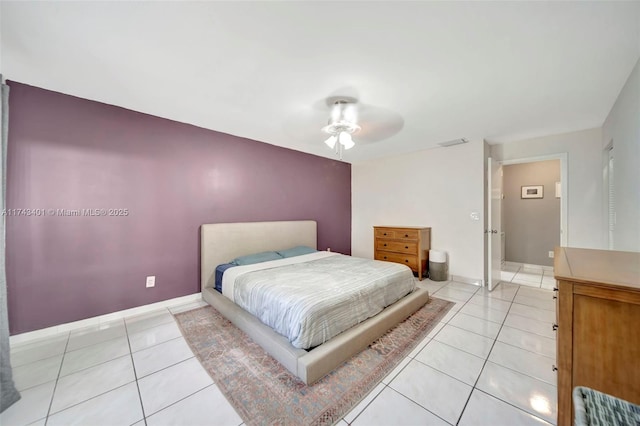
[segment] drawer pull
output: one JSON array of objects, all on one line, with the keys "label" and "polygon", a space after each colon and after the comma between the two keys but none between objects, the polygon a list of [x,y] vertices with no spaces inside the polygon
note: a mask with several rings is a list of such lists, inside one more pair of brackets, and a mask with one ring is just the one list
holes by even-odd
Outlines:
[{"label": "drawer pull", "polygon": [[408,238],[408,234],[405,234],[405,238]]},{"label": "drawer pull", "polygon": [[387,236],[387,233],[382,234],[385,236]]},{"label": "drawer pull", "polygon": [[557,295],[554,295],[552,298],[555,300],[558,298]]},{"label": "drawer pull", "polygon": [[553,324],[552,326],[552,330],[555,331],[558,329],[558,324]]},{"label": "drawer pull", "polygon": [[405,246],[405,249],[408,249],[408,246]]},{"label": "drawer pull", "polygon": [[407,259],[404,261],[407,263],[410,261]]},{"label": "drawer pull", "polygon": [[553,290],[555,292],[559,291],[560,290],[556,287],[554,287]]},{"label": "drawer pull", "polygon": [[558,368],[554,365],[552,365],[552,371],[554,371],[554,372],[558,370]]},{"label": "drawer pull", "polygon": [[387,256],[384,256],[384,259],[387,259]]},{"label": "drawer pull", "polygon": [[385,247],[388,245],[386,243],[382,245]]}]

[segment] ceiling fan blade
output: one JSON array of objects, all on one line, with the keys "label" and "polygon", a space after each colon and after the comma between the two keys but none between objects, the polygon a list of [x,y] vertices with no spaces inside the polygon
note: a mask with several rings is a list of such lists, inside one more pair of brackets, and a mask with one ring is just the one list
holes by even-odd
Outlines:
[{"label": "ceiling fan blade", "polygon": [[389,109],[361,103],[357,98],[355,89],[351,88],[347,93],[335,92],[330,96],[300,108],[292,115],[287,118],[284,123],[284,131],[290,137],[308,144],[315,144],[325,140],[328,136],[320,130],[330,122],[332,108],[336,102],[344,101],[350,104],[355,111],[356,124],[362,128],[353,134],[353,140],[356,144],[364,144],[373,143],[387,139],[401,131],[404,126],[404,120],[401,115]]},{"label": "ceiling fan blade", "polygon": [[313,107],[307,107],[299,109],[296,113],[286,118],[283,127],[284,132],[290,137],[296,140],[310,143],[314,143],[325,140],[328,135],[322,132],[321,128],[327,125],[329,116],[328,107],[324,106],[322,109]]},{"label": "ceiling fan blade", "polygon": [[404,119],[400,114],[385,108],[360,104],[359,107],[359,118],[358,123],[362,129],[353,135],[356,142],[367,143],[372,143],[387,139],[400,132],[404,126]]}]

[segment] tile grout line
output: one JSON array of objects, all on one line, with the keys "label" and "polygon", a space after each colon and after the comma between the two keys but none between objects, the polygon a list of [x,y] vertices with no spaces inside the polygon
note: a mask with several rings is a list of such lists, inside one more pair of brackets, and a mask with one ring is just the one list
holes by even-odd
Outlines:
[{"label": "tile grout line", "polygon": [[[478,292],[482,287],[480,287],[474,291],[466,302],[463,302],[461,307],[451,316],[451,318],[445,322],[445,325],[441,327],[436,334],[434,334],[430,341],[420,350],[416,356],[425,349],[430,342],[431,344],[431,341],[435,340],[436,336],[448,325],[451,325],[451,327],[459,328],[461,330],[465,330],[458,327],[454,325],[449,323],[454,317],[460,313],[460,312]],[[407,396],[399,392],[392,388],[390,388],[397,392],[404,397],[426,410],[443,421],[448,424],[452,424],[447,421],[433,412]],[[470,386],[468,384],[448,374],[443,371],[438,370],[438,369],[425,364],[419,360],[418,360],[414,357],[411,359],[413,360],[420,363],[441,373],[468,386]],[[462,415],[467,407],[467,406],[466,402],[460,413],[460,417],[462,417]],[[459,348],[454,348],[463,352],[468,353],[471,355],[470,353]],[[470,394],[469,392],[469,397],[471,397],[471,392],[473,392],[473,388],[472,386]],[[445,344],[447,344],[442,342],[438,340],[435,341]],[[448,284],[444,285],[441,289],[447,286]],[[471,333],[473,333],[472,331],[466,330],[464,331],[468,331]],[[454,424],[457,424],[460,420],[459,418],[458,421]],[[457,302],[455,303],[459,303],[461,302]],[[487,357],[489,356],[487,353]],[[488,352],[491,353],[491,351]]]},{"label": "tile grout line", "polygon": [[161,345],[183,337],[181,334],[180,336],[174,337],[169,339],[143,348],[135,351],[130,350],[131,353],[138,353],[152,348],[156,348],[156,347]]},{"label": "tile grout line", "polygon": [[[130,350],[136,383],[143,413],[145,425],[147,424],[147,418],[152,416],[178,403],[215,384],[214,382],[178,400],[147,416],[142,400],[141,393],[139,386],[139,381],[133,358],[133,353],[130,346]],[[159,372],[160,372],[196,357],[192,351],[192,356],[186,359],[174,363],[159,369],[140,378],[143,379]],[[180,336],[135,352],[136,353],[159,345],[165,343],[185,337],[181,334]],[[174,322],[175,322],[175,318],[173,314],[171,314]],[[128,338],[128,328],[127,330],[127,340]]]},{"label": "tile grout line", "polygon": [[[347,421],[344,416],[340,419],[342,420],[349,425],[353,424],[362,414],[380,395],[387,387],[395,391],[394,389],[389,387],[389,385],[382,382],[379,383],[383,385],[383,387],[377,395],[369,401],[363,409],[355,416],[351,422]],[[363,400],[367,398],[369,396],[368,395],[363,398]],[[348,412],[347,415],[351,412]],[[400,371],[404,370],[404,368]],[[357,406],[359,403],[355,405]],[[397,373],[400,374],[400,372]]]},{"label": "tile grout line", "polygon": [[[89,369],[106,363],[114,360],[126,357],[128,354],[132,359],[132,365],[134,372],[134,381],[128,382],[114,388],[93,396],[84,400],[69,406],[53,414],[56,414],[96,398],[112,391],[128,385],[135,381],[138,388],[138,393],[140,398],[141,406],[143,410],[143,416],[144,416],[144,408],[142,405],[142,400],[138,384],[138,380],[137,375],[135,368],[135,364],[133,361],[133,352],[131,352],[131,347],[128,338],[128,332],[125,323],[125,336],[127,339],[127,343],[129,347],[129,353],[100,363],[74,372],[66,376],[59,377],[56,380],[56,388],[57,386],[57,381],[61,378],[63,378],[75,373]],[[163,368],[157,371],[161,371],[163,370],[179,363],[179,362]],[[48,421],[48,417],[51,415],[49,411],[47,415],[46,421]],[[150,346],[150,348],[158,345],[167,342],[163,342],[156,345]],[[143,417],[143,421],[144,419],[146,425],[146,418],[147,417]],[[94,345],[90,345],[83,347],[86,348]],[[62,366],[62,363],[61,365],[59,373],[60,374]],[[178,338],[174,338],[167,341],[174,340]],[[115,340],[113,339],[109,339],[105,341]],[[99,342],[94,344],[99,344],[104,342]],[[51,409],[52,402],[50,406]],[[140,421],[139,419],[136,423]]]},{"label": "tile grout line", "polygon": [[515,409],[535,418],[535,419],[545,423],[545,424],[552,425],[554,424],[549,422],[548,421],[521,408],[508,401],[506,401],[483,390],[478,388],[474,388],[474,390],[478,390],[477,391],[482,393],[491,398],[493,398],[497,400],[514,408]]},{"label": "tile grout line", "polygon": [[518,286],[510,306],[506,314],[504,319],[500,325],[500,329],[498,331],[485,360],[476,380],[472,387],[471,391],[459,416],[454,425],[458,425],[463,416],[466,409],[473,393],[477,388],[477,384],[485,368],[489,358],[492,352],[498,337],[503,328],[504,324],[513,304],[513,301],[517,295],[520,289],[520,286]]},{"label": "tile grout line", "polygon": [[[61,352],[25,363],[19,367],[28,366],[55,357],[62,356],[58,367],[56,376],[50,380],[43,383],[30,386],[21,390],[24,392],[51,382],[54,382],[52,391],[46,413],[41,417],[33,421],[35,422],[44,421],[44,426],[48,423],[51,416],[57,414],[116,389],[131,383],[129,382],[115,388],[86,399],[56,412],[52,413],[53,402],[57,393],[60,380],[71,375],[106,363],[115,359],[125,357],[127,354],[78,370],[63,376],[61,375],[65,361],[68,360],[67,355],[73,352],[89,348],[93,346],[115,340],[124,336],[118,336],[98,342],[69,350],[73,333],[83,329],[77,329],[63,331],[56,334],[32,341],[19,344],[13,347],[18,350],[18,352],[35,350],[39,349],[37,347],[29,348],[29,346],[47,343],[58,340],[64,340],[64,347]],[[124,317],[120,319],[125,327],[125,333],[129,350],[129,354],[132,358],[131,348],[125,319]],[[164,307],[165,310],[174,318],[168,307]],[[147,327],[138,332],[146,331],[154,327]],[[137,384],[137,376],[135,376],[135,365],[133,365],[136,384]],[[166,342],[162,342],[158,344],[150,346],[150,348]],[[86,328],[96,327],[93,325]],[[177,339],[177,338],[167,340],[169,341]],[[87,334],[91,332],[86,330]],[[160,326],[165,324],[157,324]]]},{"label": "tile grout line", "polygon": [[[93,396],[79,402],[73,404],[61,410],[51,414],[47,417],[61,413],[84,403],[97,398],[117,389],[124,387],[134,382],[135,381],[132,381],[125,383],[114,388]],[[47,420],[48,422],[48,417]]]},{"label": "tile grout line", "polygon": [[183,363],[192,359],[192,358],[196,358],[197,359],[195,355],[191,356],[191,357],[178,361],[147,374],[135,380],[141,380],[146,378],[156,373],[166,370],[179,364]]},{"label": "tile grout line", "polygon": [[127,325],[127,321],[123,318],[124,322],[125,332],[128,348],[129,346],[129,355],[131,360],[134,376],[135,381],[143,417],[142,421],[143,421],[145,426],[147,426],[146,415],[139,385],[137,373],[135,363],[133,358],[133,354],[129,337],[129,334]]},{"label": "tile grout line", "polygon": [[[488,359],[492,352],[498,337],[505,323],[503,323],[499,332],[498,333],[487,358],[473,387],[472,392],[476,390],[485,394],[502,402],[511,406],[520,411],[537,419],[539,419],[549,424],[546,420],[540,417],[539,416],[521,408],[508,401],[506,401],[481,389],[477,388],[477,383],[488,362],[493,362],[488,360]],[[545,381],[516,370],[514,370],[508,367],[497,364],[504,368],[515,372],[534,379],[543,383],[553,386]],[[458,420],[457,425],[459,423],[471,397],[471,393],[469,398]],[[514,301],[521,287],[520,285],[514,296]],[[518,348],[519,347],[500,341],[501,343]],[[529,351],[523,348],[519,348],[525,350],[534,354],[538,354],[535,352]],[[510,308],[506,315],[509,316]],[[506,316],[505,319],[506,322]]]},{"label": "tile grout line", "polygon": [[58,371],[58,374],[55,380],[54,388],[52,393],[51,398],[45,419],[45,426],[48,423],[55,395],[60,377],[61,372],[64,362],[67,351],[67,348],[69,344],[71,331],[69,331],[67,335],[67,339]]},{"label": "tile grout line", "polygon": [[[472,293],[470,298],[465,302],[462,305],[455,313],[450,319],[445,322],[445,326],[441,327],[435,335],[431,338],[430,342],[426,343],[428,344],[420,350],[416,356],[423,350],[424,350],[429,343],[434,340],[437,335],[444,329],[446,325],[450,325],[453,327],[455,327],[454,325],[448,323],[455,317],[469,302],[478,292],[479,290],[483,288],[484,287],[480,287],[477,289]],[[397,391],[391,387],[391,389],[392,389],[404,397],[415,403],[435,416],[446,422],[444,423],[450,424],[450,423],[441,417],[429,410],[428,409],[417,402]],[[411,359],[419,362],[424,365],[450,377],[468,386],[469,386],[467,383],[463,382],[462,381],[439,370],[425,364],[415,359],[415,357]],[[465,410],[468,402],[468,398],[467,400],[467,404],[466,402],[461,412],[460,413],[458,420],[454,423],[457,425]],[[475,388],[475,385],[473,385],[469,397],[470,399],[471,394]],[[462,351],[466,353],[470,353],[463,350],[459,348],[455,348]],[[491,351],[490,349],[488,356],[487,354],[487,360]],[[441,288],[447,287],[445,286],[449,284],[445,284],[446,285]],[[464,330],[470,332],[472,332],[468,330]],[[480,375],[482,371],[482,369],[481,368]],[[441,342],[439,343],[443,343],[444,344],[445,343]],[[460,328],[458,327],[456,327],[456,328]],[[397,373],[400,374],[400,373],[401,372]],[[460,329],[463,330],[465,329]],[[478,333],[473,333],[476,334]],[[485,337],[487,336],[482,336]],[[485,362],[486,364],[486,359]],[[484,364],[483,367],[484,369]],[[477,378],[476,381],[477,383]]]},{"label": "tile grout line", "polygon": [[[61,378],[67,377],[71,375],[106,363],[118,359],[123,358],[127,356],[127,354],[111,359],[89,367],[87,367],[69,374],[65,376],[59,377],[62,369],[62,364],[64,361],[64,355],[66,355],[66,346],[65,351],[63,355],[63,359],[60,368],[58,377],[56,380],[56,387],[54,390],[54,394],[59,380]],[[132,381],[121,385],[114,388],[93,396],[84,400],[71,405],[53,414],[61,413],[66,410],[91,400],[110,392],[114,390],[125,386],[134,382]],[[51,402],[47,416],[46,421],[47,423],[51,413],[50,412],[52,404]],[[137,385],[137,378],[135,375],[135,365],[133,365],[134,368],[134,380]],[[130,346],[129,347],[129,355],[132,356]],[[83,348],[89,347],[94,345],[92,345],[88,345]],[[126,340],[129,346],[128,339],[128,335]],[[99,342],[94,344],[95,345],[104,342]],[[113,339],[109,339],[105,341],[115,340]],[[126,324],[125,326],[125,332],[126,330]],[[67,346],[68,348],[68,341]],[[53,395],[52,400],[53,402]],[[70,335],[69,338],[70,341]]]},{"label": "tile grout line", "polygon": [[[491,362],[488,359],[497,341],[499,335],[502,329],[505,325],[506,320],[509,314],[514,303],[516,297],[522,286],[521,284],[516,284],[518,286],[513,298],[509,301],[510,305],[508,310],[506,311],[505,316],[501,323],[497,323],[490,321],[485,318],[481,318],[470,314],[466,314],[480,319],[488,322],[501,325],[495,338],[493,338],[493,342],[490,350],[487,356],[484,360],[483,366],[475,382],[471,387],[471,391],[467,400],[462,410],[458,419],[455,424],[459,423],[467,407],[469,401],[474,390],[478,389],[478,391],[490,396],[491,397],[503,402],[522,412],[533,416],[538,419],[541,418],[528,412],[512,404],[497,397],[487,393],[476,387],[478,381],[485,367],[487,362]],[[468,331],[482,337],[488,337],[469,330],[463,329],[454,325],[448,323],[459,313],[461,313],[461,310],[470,302],[471,298],[477,295],[479,290],[478,288],[467,301],[463,303],[463,304],[458,311],[455,311],[455,314],[447,321],[443,324],[458,328],[462,330]],[[417,402],[399,392],[392,387],[388,384],[384,386],[389,388],[406,398],[415,403],[432,414],[436,416],[446,422],[447,421],[443,419]],[[469,386],[468,384],[446,373],[425,364],[413,357],[411,359],[436,370],[444,374],[453,379],[465,384]],[[504,367],[510,370],[524,375],[548,384],[554,386],[544,381],[537,378],[515,370],[509,369],[508,367]],[[358,418],[366,409],[379,395],[379,394],[358,414],[354,420]],[[483,359],[474,354],[472,354],[459,348],[454,348],[469,354],[481,359]],[[444,327],[444,326],[429,340],[431,341],[435,340],[435,338],[440,332]],[[547,357],[547,356],[530,351],[526,351],[531,353]],[[447,286],[446,285],[442,287],[437,291]],[[435,293],[433,297],[438,297]],[[420,353],[424,348],[423,348],[417,353]],[[448,346],[446,343],[440,342]],[[517,348],[517,346],[509,345]],[[527,349],[520,348],[519,349],[525,350]],[[498,299],[503,301],[505,299]],[[487,309],[493,309],[488,307],[487,307]],[[428,342],[425,347],[430,343]],[[397,374],[399,375],[402,370]],[[481,306],[480,304],[475,306]],[[459,301],[455,303],[462,302]],[[545,337],[544,335],[540,337]],[[504,343],[508,345],[508,343]],[[520,330],[523,331],[525,330]],[[531,333],[534,334],[536,333]],[[503,343],[505,342],[500,342]]]},{"label": "tile grout line", "polygon": [[[145,415],[145,424],[146,426],[146,421],[148,417],[151,417],[187,399],[200,392],[213,386],[217,386],[214,381],[212,383],[185,396],[160,409],[160,410],[156,411],[148,416]],[[235,407],[231,406],[234,410],[235,412]],[[178,365],[176,364],[178,363],[174,364],[172,365]],[[162,370],[157,370],[160,371]],[[237,410],[236,413],[237,415]]]},{"label": "tile grout line", "polygon": [[[417,405],[434,416],[440,419],[446,423],[451,424],[443,418],[425,407],[421,404],[409,397],[403,394],[389,385],[387,385],[390,389],[405,398]],[[431,368],[433,367],[428,367]]]},{"label": "tile grout line", "polygon": [[[490,321],[484,318],[474,317],[475,318],[481,319],[487,322],[500,325],[500,328],[494,339],[485,335],[480,334],[470,330],[464,329],[453,324],[449,324],[447,321],[444,325],[451,325],[451,326],[477,335],[483,337],[488,338],[494,340],[492,347],[488,354],[486,359],[483,360],[486,362],[484,363],[489,362],[488,358],[496,342],[498,342],[497,338],[503,326],[505,326],[506,319],[510,312],[510,311],[511,305],[510,307],[505,314],[505,318],[502,323],[498,323]],[[428,365],[424,363],[416,358],[417,354],[416,356],[410,358],[426,366],[434,369],[460,382],[469,385],[467,386],[472,386],[472,390],[476,388],[474,383],[474,385],[470,385],[467,383],[449,374],[434,367]],[[511,344],[500,341],[502,343],[509,346],[529,352],[536,355],[542,356],[546,358],[552,359],[552,358],[542,354],[522,348],[519,347]],[[508,367],[504,366],[502,366],[510,370],[542,382],[554,386],[554,385],[538,378],[522,372],[517,370],[514,370]],[[437,341],[440,343],[468,354],[480,359],[484,359],[472,353],[471,353],[460,348],[455,347],[443,342]],[[433,336],[435,337],[430,338],[430,341],[435,340],[436,335],[445,327],[443,327]],[[461,313],[459,309],[454,316],[448,321],[450,321],[459,313]],[[417,353],[420,353],[429,343],[428,341],[423,348]],[[525,411],[518,407],[516,407],[519,411]],[[520,288],[519,286],[516,292],[516,295]],[[492,396],[493,397],[497,399],[499,399],[498,397]],[[482,370],[481,368],[481,373],[484,368],[484,364]],[[516,303],[514,302],[510,302],[511,304]],[[472,297],[476,295],[474,293]],[[476,378],[476,384],[477,382],[478,378],[477,380]],[[515,300],[515,296],[514,294],[514,298]],[[540,337],[544,337],[546,336],[542,336]],[[470,298],[469,301],[471,300]],[[466,301],[465,304],[466,306]],[[486,308],[489,309],[491,308]],[[469,315],[472,316],[474,315]],[[536,333],[531,333],[534,334]],[[466,409],[466,404],[465,407]]]},{"label": "tile grout line", "polygon": [[[358,414],[353,420],[355,422],[356,419],[361,416],[364,411],[377,399],[384,390],[384,389],[388,387],[389,388],[393,391],[412,402],[425,410],[435,416],[447,423],[449,423],[444,419],[431,411],[424,407],[420,404],[412,399],[396,390],[392,387],[390,385],[391,381],[393,381],[407,366],[405,365],[396,375],[389,383],[390,384],[384,384],[384,388],[380,391],[376,397],[371,400]],[[459,301],[453,302],[456,303],[462,303],[462,306],[456,311],[455,312],[450,319],[446,321],[440,321],[444,323],[444,324],[429,340],[425,345],[418,353],[419,354],[430,342],[434,340],[437,335],[442,331],[446,325],[450,325],[453,327],[459,328],[462,330],[468,331],[482,337],[487,337],[469,330],[466,330],[449,323],[455,316],[459,314],[462,309],[463,308],[469,303],[472,298],[478,294],[478,291],[483,287],[481,287],[477,289],[473,292],[474,293],[468,292],[471,293],[471,297],[465,302]],[[465,385],[469,386],[468,384],[444,372],[434,368],[437,372],[438,371],[453,379],[465,384]],[[430,368],[433,368],[433,367],[427,365],[423,363],[415,357],[410,357],[408,354],[407,357],[414,361],[416,361]],[[466,408],[469,400],[467,398],[467,403],[465,403],[465,405],[460,414],[460,417],[456,423],[457,424],[464,413],[464,411]],[[505,318],[500,325],[500,329],[502,329],[502,325],[506,319],[506,317],[508,314],[512,304],[513,304],[513,301],[511,301],[509,306],[509,310],[507,312],[505,316]],[[436,291],[434,292],[433,297],[437,297],[436,293],[446,287],[449,284],[445,284],[445,285],[441,287]],[[475,388],[475,384],[471,387],[471,391],[469,394],[469,399],[471,396],[471,394]],[[485,360],[485,365],[487,361],[491,352],[491,349]],[[498,335],[500,332],[500,330],[498,330],[498,334],[496,334],[496,338],[494,340],[494,344],[497,339]],[[484,368],[484,364],[483,363],[483,367],[480,371],[480,373],[478,376],[479,379],[481,373]],[[493,322],[487,320],[483,318],[479,318],[489,322]],[[343,420],[347,423],[348,423],[343,416],[342,420]],[[457,349],[462,351],[462,349],[458,348],[454,348]],[[477,355],[471,354],[470,355],[476,356],[478,359]],[[463,352],[468,353],[470,352],[463,351]],[[475,318],[474,314],[469,316],[474,316]],[[493,348],[493,344],[491,348],[492,350]],[[476,384],[477,382],[478,379],[476,379]],[[446,343],[442,343],[444,344],[446,345]],[[406,364],[409,365],[409,363]],[[519,286],[518,289],[520,288]],[[465,290],[460,290],[463,291]],[[515,299],[515,294],[514,297]]]},{"label": "tile grout line", "polygon": [[[135,380],[138,393],[142,410],[143,419],[145,426],[147,426],[147,417],[143,402],[138,379],[135,363],[133,357],[133,352],[131,346],[126,318],[124,319],[125,325],[125,329],[130,352],[132,365],[133,367]],[[164,310],[169,313],[174,323],[176,323],[174,315],[170,311],[169,307],[165,307]],[[150,327],[145,330],[147,330],[154,327]],[[163,323],[159,325],[165,325]],[[158,346],[154,345],[150,347]],[[143,331],[142,329],[138,331]]]},{"label": "tile grout line", "polygon": [[[501,343],[505,345],[513,347],[533,354],[545,357],[546,358],[552,359],[556,360],[554,358],[544,354],[523,348],[507,342],[501,341],[499,341]],[[526,333],[526,331],[515,329],[517,330]],[[545,336],[541,336],[539,337],[543,337]],[[508,327],[510,326],[505,326]],[[535,333],[530,333],[533,334]]]},{"label": "tile grout line", "polygon": [[[364,407],[363,408],[354,418],[351,422],[347,422],[344,416],[342,418],[343,421],[350,425],[354,423],[357,419],[357,418],[361,416],[364,412],[379,396],[387,387],[394,391],[398,393],[402,396],[417,404],[417,403],[394,389],[387,384],[381,381],[380,383],[384,385],[381,391]],[[390,383],[399,375],[414,358],[410,358],[409,353],[405,358],[406,359],[410,359],[404,367],[399,371],[398,372],[389,382]],[[435,293],[446,286],[446,282],[444,285],[434,292],[428,295],[433,296],[433,293]],[[439,329],[434,336],[437,335],[444,326]],[[433,340],[433,336],[425,345],[425,348],[431,340]],[[399,366],[403,361],[404,363],[404,359],[397,365]],[[393,370],[389,373],[390,375],[393,371]],[[418,352],[419,353],[423,348],[424,350],[424,347]],[[423,408],[420,404],[418,404],[418,405]],[[428,409],[427,411],[431,413]]]},{"label": "tile grout line", "polygon": [[97,367],[112,361],[122,358],[126,357],[128,354],[122,354],[124,355],[117,356],[111,359],[104,361],[98,363],[72,372],[59,377],[59,378],[63,378],[68,377],[77,373],[79,373],[95,367]]},{"label": "tile grout line", "polygon": [[106,343],[123,337],[124,336],[117,336],[106,340],[90,344],[76,348],[72,349],[68,351],[69,353],[81,350],[86,349],[93,346],[100,344]]},{"label": "tile grout line", "polygon": [[[358,419],[364,412],[380,395],[386,388],[388,388],[417,405],[431,414],[444,421],[445,423],[450,424],[450,423],[417,402],[405,395],[394,389],[390,384],[394,379],[400,375],[405,368],[414,360],[424,365],[425,364],[408,355],[404,358],[409,360],[405,366],[390,380],[388,385],[382,382],[379,382],[384,385],[383,389],[357,414],[354,418],[351,423],[347,422],[343,416],[342,419],[346,423],[350,425]],[[448,323],[450,319],[445,322],[441,321],[438,323],[444,323],[443,327],[440,328],[429,340],[424,347],[420,349],[416,355],[420,353],[440,332]],[[441,287],[429,295],[436,297],[434,293],[436,293],[440,290],[444,288],[450,283],[455,281],[449,281]],[[452,318],[459,313],[460,309],[466,305],[468,301],[463,303],[462,307],[451,317]],[[476,294],[479,289],[476,289],[471,296],[472,297]],[[461,303],[461,301],[457,301],[456,303]],[[400,362],[400,363],[404,362],[404,359]],[[444,299],[444,300],[451,301],[451,300]],[[441,372],[445,375],[447,373]],[[426,366],[430,368],[434,367]],[[453,378],[457,381],[458,379]],[[436,369],[435,369],[437,371],[441,371]]]}]

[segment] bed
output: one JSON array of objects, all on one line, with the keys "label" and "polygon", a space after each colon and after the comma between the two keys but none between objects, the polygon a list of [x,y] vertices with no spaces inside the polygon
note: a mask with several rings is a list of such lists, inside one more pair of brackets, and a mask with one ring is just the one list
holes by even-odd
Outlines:
[{"label": "bed", "polygon": [[308,246],[317,249],[317,226],[315,221],[284,221],[282,222],[262,222],[207,224],[201,226],[201,282],[203,298],[236,326],[242,330],[294,375],[307,384],[314,383],[343,362],[359,352],[387,331],[405,319],[425,304],[429,298],[427,291],[419,288],[386,308],[376,315],[346,330],[322,344],[309,350],[294,347],[289,340],[234,303],[215,289],[215,270],[218,265],[226,263],[239,256],[271,250],[283,250],[298,246]]}]

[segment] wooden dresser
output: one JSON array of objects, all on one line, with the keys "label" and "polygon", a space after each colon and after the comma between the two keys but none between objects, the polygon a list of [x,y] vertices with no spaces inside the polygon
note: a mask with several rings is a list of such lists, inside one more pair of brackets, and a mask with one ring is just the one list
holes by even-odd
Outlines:
[{"label": "wooden dresser", "polygon": [[410,267],[413,271],[417,273],[420,280],[427,269],[428,252],[430,248],[430,227],[398,227],[374,226],[374,258],[378,260],[394,262],[404,264]]},{"label": "wooden dresser", "polygon": [[575,386],[585,386],[640,405],[640,253],[568,248],[555,248],[554,272],[557,283],[557,305],[558,426],[573,425],[573,412],[572,391]]}]

